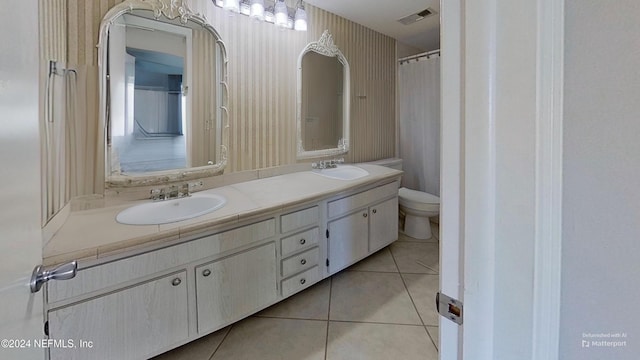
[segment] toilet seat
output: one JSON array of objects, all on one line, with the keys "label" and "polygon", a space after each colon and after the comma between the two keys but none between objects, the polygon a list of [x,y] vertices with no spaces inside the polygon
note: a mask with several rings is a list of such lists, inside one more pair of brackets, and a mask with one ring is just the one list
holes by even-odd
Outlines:
[{"label": "toilet seat", "polygon": [[434,195],[424,192],[401,187],[398,194],[399,199],[399,204],[409,209],[428,212],[433,211],[438,211],[440,203],[440,198]]}]

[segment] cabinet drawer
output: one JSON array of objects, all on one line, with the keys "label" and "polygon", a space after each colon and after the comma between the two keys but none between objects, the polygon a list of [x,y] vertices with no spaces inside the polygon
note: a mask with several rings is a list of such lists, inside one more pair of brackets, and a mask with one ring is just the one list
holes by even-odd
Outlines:
[{"label": "cabinet drawer", "polygon": [[80,270],[74,279],[62,281],[54,281],[47,283],[48,289],[48,302],[52,303],[80,295],[86,294],[157,273],[166,270],[221,253],[248,245],[255,242],[267,239],[275,235],[275,219],[271,218],[267,220],[217,234],[135,256]]},{"label": "cabinet drawer", "polygon": [[281,251],[282,257],[286,257],[293,253],[297,251],[314,245],[318,243],[319,235],[319,227],[315,227],[311,229],[298,234],[293,235],[282,239],[281,242]]},{"label": "cabinet drawer", "polygon": [[[139,359],[146,358],[172,345],[187,339],[188,335],[188,309],[186,272],[183,271],[133,287],[50,312],[48,317],[50,338],[66,342],[72,339],[77,348],[50,347],[50,360],[93,359]],[[92,347],[80,346],[81,340],[94,342]]]},{"label": "cabinet drawer", "polygon": [[319,256],[319,251],[318,246],[312,249],[286,259],[282,261],[282,276],[287,277],[309,267],[317,265]]},{"label": "cabinet drawer", "polygon": [[328,216],[331,218],[347,213],[356,209],[368,206],[370,204],[382,199],[397,195],[398,191],[398,182],[394,182],[389,184],[388,184],[347,197],[329,202],[328,205]]},{"label": "cabinet drawer", "polygon": [[319,218],[319,214],[318,205],[310,208],[294,212],[287,214],[281,216],[281,233],[285,233],[311,225],[318,222]]},{"label": "cabinet drawer", "polygon": [[319,272],[319,268],[316,266],[304,272],[291,277],[282,281],[282,293],[284,297],[291,295],[317,282],[320,278]]}]

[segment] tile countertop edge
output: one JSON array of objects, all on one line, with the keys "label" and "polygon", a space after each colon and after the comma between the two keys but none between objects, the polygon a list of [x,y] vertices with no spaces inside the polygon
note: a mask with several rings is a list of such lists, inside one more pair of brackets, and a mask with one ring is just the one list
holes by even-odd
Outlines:
[{"label": "tile countertop edge", "polygon": [[[370,171],[370,175],[360,179],[346,181],[324,178],[310,172],[300,172],[238,183],[204,191],[211,192],[222,191],[240,193],[247,199],[239,199],[249,206],[239,208],[234,212],[225,214],[221,217],[211,217],[201,221],[187,220],[185,224],[174,227],[159,226],[157,231],[139,236],[121,239],[85,248],[79,247],[70,247],[65,251],[48,251],[43,248],[43,265],[50,266],[74,260],[79,260],[79,267],[93,266],[103,261],[113,261],[119,256],[130,256],[132,252],[140,253],[193,240],[195,234],[200,232],[204,233],[214,230],[209,228],[220,228],[255,218],[285,209],[294,207],[352,191],[358,187],[371,186],[384,183],[401,175],[401,171],[374,165],[356,164]],[[309,192],[294,194],[287,200],[266,201],[252,198],[251,194],[244,194],[242,188],[257,182],[266,181],[277,182],[291,176],[305,178],[306,174],[324,184],[327,188]],[[57,233],[49,242],[47,247],[60,240]],[[92,216],[105,216],[113,211],[108,211],[102,214]],[[133,202],[126,207],[135,205],[139,202]],[[120,226],[113,219],[113,226]],[[121,205],[113,208],[119,208],[124,207]]]}]

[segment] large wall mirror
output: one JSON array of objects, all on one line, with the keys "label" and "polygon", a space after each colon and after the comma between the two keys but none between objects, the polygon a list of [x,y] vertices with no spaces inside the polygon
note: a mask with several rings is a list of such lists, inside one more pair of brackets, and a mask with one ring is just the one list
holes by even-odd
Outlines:
[{"label": "large wall mirror", "polygon": [[108,187],[150,185],[214,175],[222,173],[227,161],[226,147],[228,132],[226,73],[227,60],[225,46],[218,34],[201,15],[192,13],[182,0],[129,0],[113,7],[102,21],[99,46],[101,93],[101,117],[105,132],[105,150],[106,182]]},{"label": "large wall mirror", "polygon": [[348,62],[342,53],[334,43],[331,35],[325,30],[319,41],[308,44],[300,55],[298,62],[297,121],[298,147],[297,155],[298,159],[345,154],[349,149],[349,129],[350,101],[349,82],[350,76]]}]

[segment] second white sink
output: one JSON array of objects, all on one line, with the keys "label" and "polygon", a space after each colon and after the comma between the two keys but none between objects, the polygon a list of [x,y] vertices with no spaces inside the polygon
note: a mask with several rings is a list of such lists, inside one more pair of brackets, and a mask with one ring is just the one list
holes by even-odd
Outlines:
[{"label": "second white sink", "polygon": [[222,196],[214,194],[197,194],[188,197],[170,200],[151,202],[130,207],[120,212],[116,217],[116,221],[121,224],[138,225],[156,225],[176,222],[193,218],[210,213],[223,207],[226,203],[226,199]]},{"label": "second white sink", "polygon": [[339,165],[336,168],[318,169],[313,170],[313,173],[322,176],[329,178],[343,180],[352,180],[360,178],[369,175],[369,172],[359,167],[354,166],[350,165]]}]

